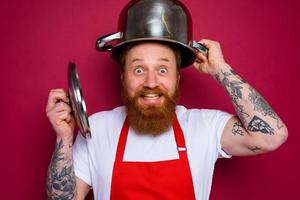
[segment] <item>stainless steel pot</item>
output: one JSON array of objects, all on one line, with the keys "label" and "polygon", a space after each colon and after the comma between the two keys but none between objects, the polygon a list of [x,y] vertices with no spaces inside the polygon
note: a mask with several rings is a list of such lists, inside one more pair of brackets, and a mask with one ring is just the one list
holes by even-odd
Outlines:
[{"label": "stainless steel pot", "polygon": [[[181,67],[187,66],[193,63],[195,59],[194,48],[205,53],[209,50],[204,46],[192,40],[192,24],[191,17],[188,10],[181,2],[174,0],[132,0],[123,9],[119,17],[119,24],[118,26],[119,32],[108,34],[97,39],[96,45],[96,49],[100,51],[110,51],[113,59],[119,62],[120,51],[128,44],[141,41],[159,41],[168,43],[168,44],[177,46],[181,53],[182,60]],[[115,40],[118,43],[114,46],[108,43]]]}]

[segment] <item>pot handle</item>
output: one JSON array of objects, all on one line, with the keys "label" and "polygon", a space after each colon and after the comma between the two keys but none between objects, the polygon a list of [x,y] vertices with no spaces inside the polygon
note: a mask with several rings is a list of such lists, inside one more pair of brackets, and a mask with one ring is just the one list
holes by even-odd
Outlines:
[{"label": "pot handle", "polygon": [[189,46],[190,46],[200,52],[207,56],[208,52],[209,49],[205,46],[203,44],[199,43],[194,40],[192,40],[191,42],[190,40]]},{"label": "pot handle", "polygon": [[112,45],[108,45],[106,44],[114,40],[122,39],[123,35],[123,33],[122,32],[118,32],[116,33],[111,33],[103,36],[97,39],[96,44],[96,49],[99,51],[111,51],[113,47]]}]

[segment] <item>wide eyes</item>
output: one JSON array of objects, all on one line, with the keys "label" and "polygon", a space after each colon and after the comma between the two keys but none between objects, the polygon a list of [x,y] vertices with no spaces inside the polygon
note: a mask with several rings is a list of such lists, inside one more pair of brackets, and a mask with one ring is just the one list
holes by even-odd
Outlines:
[{"label": "wide eyes", "polygon": [[164,67],[160,67],[159,69],[159,73],[162,74],[166,74],[167,73],[167,69]]},{"label": "wide eyes", "polygon": [[135,74],[139,75],[143,73],[144,71],[144,70],[141,66],[137,66],[139,67],[136,67],[134,71],[135,73]]},{"label": "wide eyes", "polygon": [[[134,73],[137,75],[142,75],[145,71],[145,69],[141,66],[136,66],[138,67],[134,68]],[[166,67],[162,66],[160,67],[159,67],[157,71],[159,75],[160,74],[163,75],[167,74],[168,71]]]}]

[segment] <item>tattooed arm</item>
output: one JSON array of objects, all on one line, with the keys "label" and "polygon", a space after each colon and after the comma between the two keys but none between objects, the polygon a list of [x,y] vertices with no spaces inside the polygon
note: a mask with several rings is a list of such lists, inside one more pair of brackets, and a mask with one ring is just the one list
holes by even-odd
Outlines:
[{"label": "tattooed arm", "polygon": [[227,92],[238,115],[229,120],[225,127],[221,140],[222,148],[229,154],[238,156],[247,155],[253,155],[272,151],[279,147],[287,138],[288,133],[286,127],[278,116],[269,105],[265,99],[250,85],[239,76],[233,70],[224,60],[219,43],[208,40],[202,40],[201,42],[209,48],[209,53],[207,57],[200,53],[197,53],[197,59],[194,65],[199,71],[212,75],[224,88]]},{"label": "tattooed arm", "polygon": [[51,200],[59,199],[64,200],[77,200],[84,199],[87,194],[89,190],[89,186],[84,182],[75,176],[73,164],[72,150],[73,138],[74,124],[74,120],[70,113],[71,110],[67,103],[69,101],[67,96],[65,92],[61,89],[56,89],[50,91],[48,102],[46,109],[47,115],[56,133],[57,137],[56,146],[48,169],[47,182],[47,191],[48,199]]}]

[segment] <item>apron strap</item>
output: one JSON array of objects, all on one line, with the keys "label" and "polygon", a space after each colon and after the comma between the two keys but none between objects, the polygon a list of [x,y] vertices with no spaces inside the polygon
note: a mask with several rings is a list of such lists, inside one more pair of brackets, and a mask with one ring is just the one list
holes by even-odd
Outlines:
[{"label": "apron strap", "polygon": [[187,159],[186,146],[183,132],[179,123],[177,116],[176,115],[173,122],[173,126],[174,134],[175,138],[178,152],[179,154],[179,156],[182,160],[182,158]]},{"label": "apron strap", "polygon": [[123,161],[123,157],[125,149],[127,138],[129,129],[129,125],[127,117],[126,117],[122,127],[121,132],[119,138],[116,154],[116,158],[115,161],[117,162],[121,162]]}]

